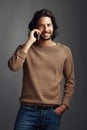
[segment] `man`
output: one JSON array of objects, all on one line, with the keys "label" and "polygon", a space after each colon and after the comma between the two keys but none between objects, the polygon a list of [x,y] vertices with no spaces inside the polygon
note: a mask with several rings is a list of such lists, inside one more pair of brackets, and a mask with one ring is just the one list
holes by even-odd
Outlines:
[{"label": "man", "polygon": [[[52,12],[46,9],[41,9],[43,10],[40,10],[35,13],[33,18],[29,24],[29,30],[30,30],[27,41],[22,45],[19,46],[16,50],[12,57],[9,59],[8,64],[9,68],[14,71],[17,71],[22,68],[23,70],[23,86],[21,95],[20,100],[20,108],[17,117],[14,129],[15,130],[59,130],[60,122],[62,114],[69,108],[70,101],[74,92],[74,85],[75,87],[74,78],[74,67],[72,55],[70,49],[66,46],[62,44],[58,43],[55,43],[53,40],[56,36],[57,25],[55,19],[55,18],[52,13]],[[65,80],[64,89],[64,93],[62,98],[61,94],[61,83],[63,79],[63,76]]]}]

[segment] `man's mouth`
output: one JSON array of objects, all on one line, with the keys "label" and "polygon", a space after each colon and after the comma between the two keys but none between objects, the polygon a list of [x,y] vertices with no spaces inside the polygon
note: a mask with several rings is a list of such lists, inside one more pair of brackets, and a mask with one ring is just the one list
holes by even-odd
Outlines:
[{"label": "man's mouth", "polygon": [[52,34],[50,33],[52,32],[43,32],[42,34],[41,32],[40,38],[45,40],[49,40],[50,39]]},{"label": "man's mouth", "polygon": [[47,36],[51,33],[48,32],[44,32],[43,34],[42,32],[42,35]]}]

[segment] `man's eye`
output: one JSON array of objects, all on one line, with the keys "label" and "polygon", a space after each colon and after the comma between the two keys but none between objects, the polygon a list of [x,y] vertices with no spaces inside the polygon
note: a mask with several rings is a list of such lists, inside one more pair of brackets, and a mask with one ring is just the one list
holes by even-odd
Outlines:
[{"label": "man's eye", "polygon": [[48,24],[48,27],[52,25],[50,24]]},{"label": "man's eye", "polygon": [[44,26],[42,25],[38,25],[39,28],[42,28]]}]

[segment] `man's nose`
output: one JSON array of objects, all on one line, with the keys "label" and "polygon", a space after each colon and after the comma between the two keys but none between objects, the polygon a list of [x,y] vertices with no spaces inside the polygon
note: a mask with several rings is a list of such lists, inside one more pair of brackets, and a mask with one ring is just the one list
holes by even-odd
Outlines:
[{"label": "man's nose", "polygon": [[44,30],[47,31],[48,31],[48,27],[46,26],[44,26]]}]

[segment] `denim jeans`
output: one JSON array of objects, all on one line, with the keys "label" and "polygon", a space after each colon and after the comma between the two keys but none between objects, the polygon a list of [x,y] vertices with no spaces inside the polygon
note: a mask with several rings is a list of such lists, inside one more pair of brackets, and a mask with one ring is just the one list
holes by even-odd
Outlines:
[{"label": "denim jeans", "polygon": [[33,107],[28,105],[21,105],[19,110],[18,113],[15,124],[14,129],[15,130],[59,130],[60,123],[61,117],[62,116],[60,116],[53,111],[55,110],[51,107],[47,109],[43,109],[43,108],[41,109],[37,107]]}]

